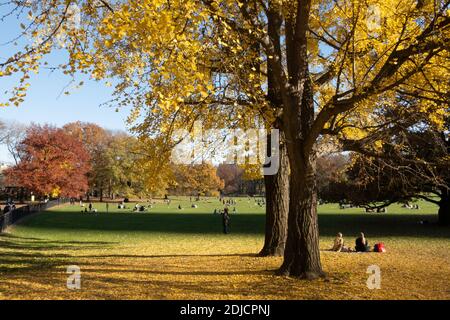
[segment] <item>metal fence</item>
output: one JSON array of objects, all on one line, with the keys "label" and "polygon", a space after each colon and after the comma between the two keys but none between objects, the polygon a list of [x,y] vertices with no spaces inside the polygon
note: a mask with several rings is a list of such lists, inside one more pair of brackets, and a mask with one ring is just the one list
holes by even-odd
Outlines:
[{"label": "metal fence", "polygon": [[4,232],[8,227],[14,224],[21,219],[31,214],[40,212],[61,204],[69,202],[69,199],[59,199],[55,200],[49,201],[45,203],[40,203],[27,205],[8,212],[4,214],[0,212],[0,232]]}]

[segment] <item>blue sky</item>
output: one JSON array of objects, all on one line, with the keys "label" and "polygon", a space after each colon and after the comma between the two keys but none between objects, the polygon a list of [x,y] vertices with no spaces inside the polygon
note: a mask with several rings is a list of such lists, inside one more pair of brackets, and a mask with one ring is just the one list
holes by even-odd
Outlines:
[{"label": "blue sky", "polygon": [[[71,78],[57,73],[50,73],[47,71],[43,71],[31,79],[31,85],[27,96],[25,102],[18,107],[4,107],[0,108],[0,120],[7,123],[11,121],[27,124],[34,123],[38,123],[42,124],[47,123],[59,126],[76,121],[82,121],[95,123],[107,129],[122,130],[126,130],[126,126],[125,122],[128,112],[126,109],[120,109],[118,113],[114,108],[99,105],[107,101],[111,98],[112,89],[101,83],[96,82],[80,75],[76,82],[84,80],[85,84],[79,89],[72,90],[70,95],[59,94],[69,82]],[[0,161],[11,161],[10,155],[8,155],[4,146],[0,146]],[[0,81],[0,92],[2,93],[12,85],[13,81]]]},{"label": "blue sky", "polygon": [[[18,107],[6,107],[0,109],[0,118],[4,121],[17,121],[27,124],[32,122],[39,123],[48,123],[60,126],[77,120],[93,122],[109,129],[118,129],[125,130],[125,119],[127,115],[127,110],[120,110],[116,113],[115,109],[99,105],[111,98],[112,89],[100,83],[87,79],[81,75],[77,78],[77,82],[84,80],[85,84],[79,89],[71,90],[71,95],[60,94],[71,79],[57,73],[50,73],[47,71],[42,71],[39,75],[32,77],[31,84],[28,94],[24,103]],[[13,85],[13,81],[0,81],[0,93]]]},{"label": "blue sky", "polygon": [[[0,120],[6,122],[13,121],[28,124],[33,122],[42,124],[47,123],[60,126],[70,122],[79,121],[93,122],[107,129],[120,130],[126,130],[125,121],[129,111],[123,108],[117,113],[115,109],[99,105],[111,99],[112,88],[106,86],[102,83],[94,81],[85,75],[77,75],[75,84],[84,81],[84,85],[78,89],[72,90],[70,95],[61,94],[72,78],[59,72],[52,72],[41,68],[41,72],[30,79],[30,86],[25,102],[18,107],[0,107]],[[0,43],[4,43],[15,37],[20,31],[17,19],[1,22]],[[5,101],[4,91],[13,87],[15,82],[11,79],[0,78],[0,100]],[[51,65],[56,65],[65,59],[67,53],[60,51],[51,54],[46,60]],[[9,46],[0,46],[0,60],[3,61],[13,49]],[[5,161],[9,162],[11,159],[4,146],[0,146],[0,162]]]}]

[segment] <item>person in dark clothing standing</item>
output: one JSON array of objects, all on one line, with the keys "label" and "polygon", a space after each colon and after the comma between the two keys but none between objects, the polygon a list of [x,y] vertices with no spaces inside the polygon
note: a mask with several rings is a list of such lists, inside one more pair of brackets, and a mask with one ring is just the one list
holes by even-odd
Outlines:
[{"label": "person in dark clothing standing", "polygon": [[229,232],[229,226],[230,220],[229,211],[227,207],[223,210],[222,217],[223,230],[224,234],[228,234]]}]

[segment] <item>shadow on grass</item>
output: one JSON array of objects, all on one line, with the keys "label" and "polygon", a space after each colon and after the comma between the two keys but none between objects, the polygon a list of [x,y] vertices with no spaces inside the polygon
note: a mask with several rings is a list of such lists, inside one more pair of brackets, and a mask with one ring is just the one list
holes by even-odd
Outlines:
[{"label": "shadow on grass", "polygon": [[95,249],[96,248],[103,248],[107,245],[111,245],[116,242],[94,241],[77,241],[51,240],[18,236],[6,233],[2,233],[4,234],[0,234],[0,248],[4,248],[20,250],[37,250],[41,251],[64,250],[75,250],[78,248],[88,249],[89,248]]},{"label": "shadow on grass", "polygon": [[152,270],[126,269],[124,264],[117,264],[115,258],[120,259],[141,259],[182,258],[214,257],[218,258],[227,257],[253,257],[257,254],[216,254],[194,255],[190,254],[170,255],[139,255],[117,254],[80,254],[77,252],[88,249],[102,249],[102,251],[109,248],[114,243],[95,241],[53,241],[34,238],[16,236],[8,234],[2,234],[0,237],[0,249],[7,249],[5,250],[0,250],[0,276],[13,273],[39,272],[40,271],[61,273],[68,265],[77,265],[89,268],[90,272],[98,272],[147,273],[167,275],[215,275],[250,274],[251,271],[234,272],[226,273],[221,271],[201,272],[194,271],[190,272],[171,272]]},{"label": "shadow on grass", "polygon": [[[421,215],[415,214],[344,214],[319,214],[319,227],[321,236],[329,236],[334,237],[339,231],[347,235],[359,236],[359,232],[363,232],[369,237],[408,237],[431,238],[450,238],[450,227],[442,227],[437,224],[437,215],[433,214],[425,214]],[[421,224],[420,221],[426,221],[426,224]]]},{"label": "shadow on grass", "polygon": [[79,250],[92,249],[104,249],[113,244],[113,242],[95,241],[67,241],[40,239],[39,238],[18,236],[11,234],[5,233],[0,235],[0,264],[0,273],[8,273],[18,271],[51,269],[63,265],[67,266],[74,257],[65,253],[61,253],[57,251],[74,252]]},{"label": "shadow on grass", "polygon": [[[209,214],[188,214],[136,213],[103,213],[96,215],[91,215],[73,212],[45,212],[26,221],[22,225],[31,227],[51,230],[72,231],[140,232],[157,233],[193,234],[222,234],[221,216]],[[332,237],[338,232],[342,232],[347,235],[356,235],[362,231],[371,237],[410,237],[445,238],[450,237],[450,227],[441,227],[436,224],[437,215],[399,214],[365,214],[343,213],[341,214],[319,214],[319,226],[321,236]],[[264,231],[265,216],[261,214],[237,214],[231,216],[231,231],[230,238],[234,235],[262,235]],[[419,224],[423,220],[428,221],[428,224]],[[101,242],[94,242],[90,244],[105,244]],[[77,244],[73,241],[66,244]]]}]

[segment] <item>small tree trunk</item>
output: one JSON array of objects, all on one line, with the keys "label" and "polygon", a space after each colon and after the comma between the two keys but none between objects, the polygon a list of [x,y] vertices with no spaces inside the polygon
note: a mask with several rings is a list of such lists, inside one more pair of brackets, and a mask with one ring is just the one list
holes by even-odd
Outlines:
[{"label": "small tree trunk", "polygon": [[450,193],[449,195],[447,191],[442,197],[439,203],[438,217],[438,221],[440,225],[446,226],[450,225]]},{"label": "small tree trunk", "polygon": [[20,190],[19,202],[22,203],[24,202],[25,196],[25,188],[21,187]]},{"label": "small tree trunk", "polygon": [[[287,235],[287,220],[289,205],[289,163],[283,131],[280,132],[279,167],[278,172],[274,175],[268,176],[267,174],[264,179],[266,192],[266,214],[265,237],[265,242],[260,254],[262,256],[282,256],[284,253]],[[279,89],[273,75],[274,62],[272,59],[268,65],[268,98],[273,108],[280,110],[282,106],[282,101],[280,100]],[[276,7],[269,1],[268,26],[268,33],[275,39],[279,39],[281,34],[282,20]],[[275,52],[281,57],[281,45],[279,41],[274,43]],[[273,125],[279,130],[282,122],[279,117]],[[268,150],[270,154],[272,147],[270,144],[270,134],[267,140]]]},{"label": "small tree trunk", "polygon": [[114,194],[112,188],[112,183],[110,178],[108,185],[108,194],[110,198],[110,199],[114,200]]},{"label": "small tree trunk", "polygon": [[289,201],[289,164],[284,143],[281,140],[279,154],[280,158],[279,169],[276,175],[266,175],[264,178],[266,193],[266,214],[265,237],[265,242],[263,247],[259,254],[261,256],[282,256],[284,252],[287,235],[287,224]]}]

